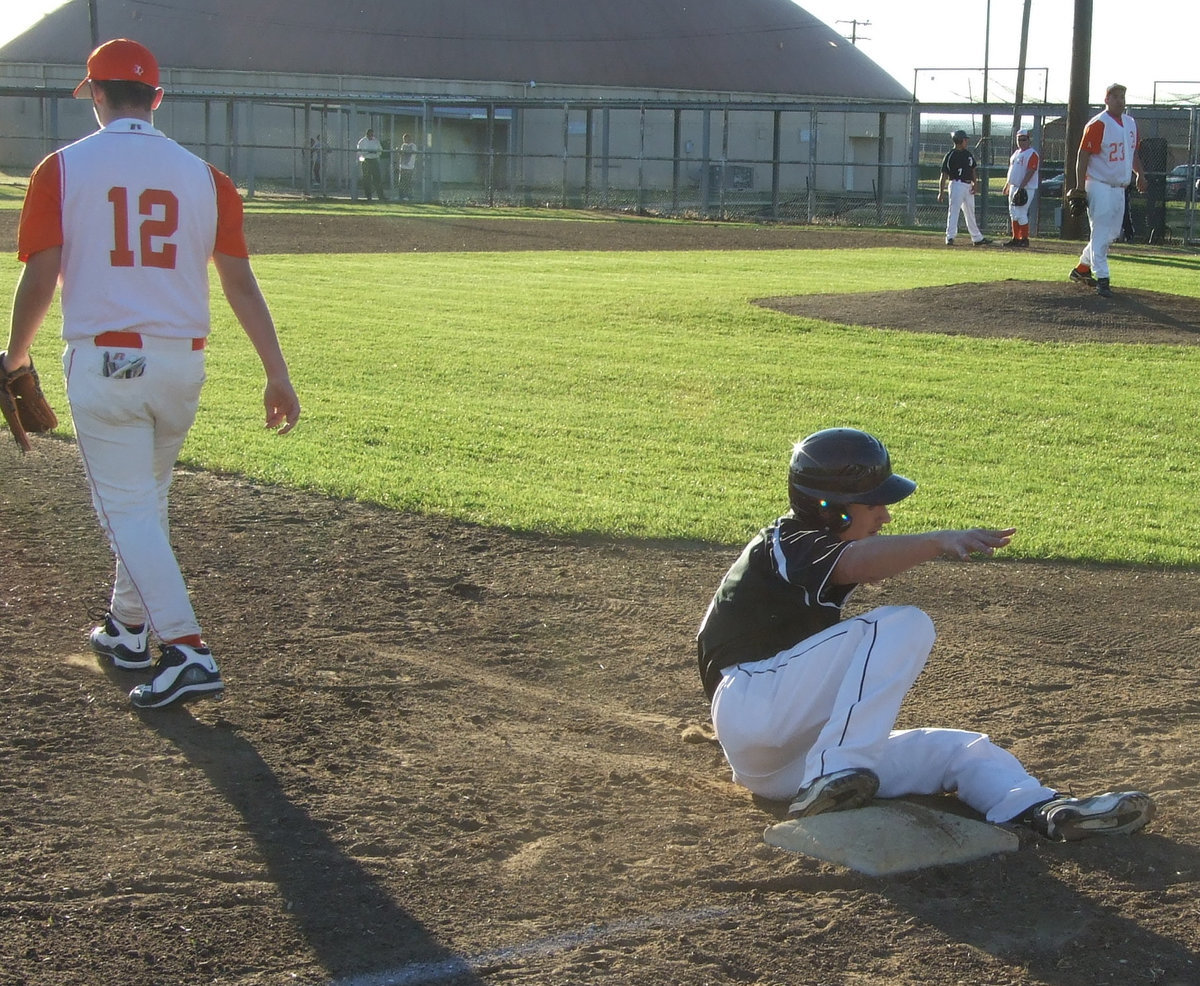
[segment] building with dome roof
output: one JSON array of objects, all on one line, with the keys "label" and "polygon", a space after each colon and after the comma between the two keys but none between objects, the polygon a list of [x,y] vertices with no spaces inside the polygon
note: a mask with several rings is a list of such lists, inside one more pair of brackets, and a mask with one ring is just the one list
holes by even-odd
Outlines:
[{"label": "building with dome roof", "polygon": [[560,189],[565,200],[602,189],[645,192],[713,185],[722,194],[791,196],[820,187],[879,192],[901,181],[912,94],[833,29],[790,0],[606,0],[599,4],[552,0],[361,0],[350,4],[287,0],[71,0],[0,49],[0,163],[26,169],[47,152],[95,128],[88,103],[69,99],[95,38],[132,37],[156,52],[168,97],[155,117],[162,128],[250,188],[312,179],[308,148],[319,140],[323,156],[322,183],[355,186],[352,145],[370,125],[391,149],[411,132],[420,146],[423,197],[445,201],[456,187]]}]

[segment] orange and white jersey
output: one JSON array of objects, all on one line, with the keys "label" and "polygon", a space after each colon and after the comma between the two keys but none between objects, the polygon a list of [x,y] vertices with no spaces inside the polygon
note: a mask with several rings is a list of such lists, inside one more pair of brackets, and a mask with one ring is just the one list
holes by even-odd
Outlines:
[{"label": "orange and white jersey", "polygon": [[1031,173],[1029,179],[1024,187],[1031,191],[1038,187],[1039,179],[1038,171],[1040,162],[1037,151],[1031,147],[1018,149],[1011,155],[1006,180],[1009,185],[1015,187],[1019,186],[1027,173]]},{"label": "orange and white jersey", "polygon": [[1138,148],[1138,135],[1136,123],[1131,115],[1125,113],[1119,121],[1106,110],[1091,119],[1086,126],[1080,147],[1090,154],[1087,166],[1086,178],[1117,187],[1126,187],[1132,179],[1134,157]]},{"label": "orange and white jersey", "polygon": [[242,202],[231,180],[143,120],[121,119],[45,158],[33,172],[22,212],[18,237],[18,256],[23,260],[46,248],[62,246],[61,291],[64,340],[85,339],[107,331],[129,331],[169,338],[203,337],[209,333],[209,286],[207,264],[214,250],[234,256],[248,256],[242,225]]}]

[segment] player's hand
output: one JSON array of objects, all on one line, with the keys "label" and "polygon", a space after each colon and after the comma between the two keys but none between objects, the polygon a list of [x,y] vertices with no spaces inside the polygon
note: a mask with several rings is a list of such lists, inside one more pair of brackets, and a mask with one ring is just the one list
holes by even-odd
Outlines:
[{"label": "player's hand", "polygon": [[996,549],[1007,546],[1016,532],[1016,528],[998,529],[972,528],[974,529],[944,531],[941,538],[942,554],[946,556],[965,560],[973,555],[992,556]]},{"label": "player's hand", "polygon": [[281,381],[269,381],[264,391],[264,406],[266,414],[266,427],[282,435],[290,431],[297,423],[301,410],[299,400],[289,380],[285,379]]},{"label": "player's hand", "polygon": [[32,365],[32,361],[28,351],[20,358],[12,356],[8,350],[0,354],[0,373],[13,372],[23,367]]}]

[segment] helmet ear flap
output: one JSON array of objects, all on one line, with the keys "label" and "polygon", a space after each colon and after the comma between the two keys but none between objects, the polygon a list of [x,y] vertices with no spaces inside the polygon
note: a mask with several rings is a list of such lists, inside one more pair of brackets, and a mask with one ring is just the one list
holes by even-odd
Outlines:
[{"label": "helmet ear flap", "polygon": [[823,524],[834,534],[840,534],[849,528],[852,522],[851,518],[842,505],[832,504],[827,500],[822,499],[819,503],[819,516]]}]

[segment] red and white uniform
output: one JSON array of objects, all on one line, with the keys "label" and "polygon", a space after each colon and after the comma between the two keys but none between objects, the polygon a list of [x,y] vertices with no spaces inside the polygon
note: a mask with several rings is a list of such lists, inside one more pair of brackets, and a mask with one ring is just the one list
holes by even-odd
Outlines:
[{"label": "red and white uniform", "polygon": [[1108,253],[1110,246],[1120,235],[1125,213],[1126,189],[1132,179],[1134,163],[1139,144],[1137,125],[1133,117],[1126,112],[1116,119],[1107,109],[1088,121],[1081,143],[1081,150],[1088,152],[1085,188],[1087,194],[1090,238],[1080,256],[1080,264],[1090,267],[1097,279],[1109,277]]},{"label": "red and white uniform", "polygon": [[167,494],[175,462],[195,416],[204,377],[204,341],[210,329],[208,263],[214,250],[233,256],[248,256],[242,225],[242,202],[230,179],[144,121],[121,119],[43,159],[32,175],[20,221],[17,250],[22,261],[48,248],[62,247],[60,275],[66,387],[76,434],[95,508],[118,560],[110,612],[127,626],[146,622],[162,641],[201,633],[170,543],[167,525]]}]

